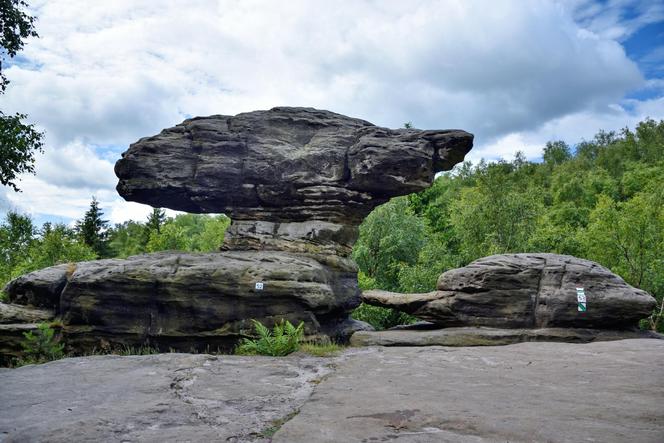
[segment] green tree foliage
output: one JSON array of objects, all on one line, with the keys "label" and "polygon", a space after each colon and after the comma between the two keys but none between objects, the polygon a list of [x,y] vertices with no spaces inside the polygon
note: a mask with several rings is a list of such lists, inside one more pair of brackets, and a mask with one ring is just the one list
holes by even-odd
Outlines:
[{"label": "green tree foliage", "polygon": [[[429,189],[407,197],[408,207],[403,206],[403,198],[393,200],[375,210],[364,222],[353,254],[360,268],[360,286],[364,289],[376,288],[406,292],[423,292],[435,289],[436,278],[442,271],[465,265],[477,258],[496,253],[537,251],[569,254],[599,262],[621,276],[629,283],[653,294],[660,305],[648,322],[652,329],[664,330],[664,321],[661,316],[664,289],[664,122],[647,119],[637,125],[634,131],[626,128],[619,132],[600,131],[593,140],[580,142],[574,150],[562,141],[550,142],[543,148],[543,162],[529,162],[520,154],[512,161],[464,163],[437,178]],[[393,321],[396,314],[382,311],[374,312],[362,305],[355,313],[356,318]]]},{"label": "green tree foliage", "polygon": [[210,252],[219,250],[223,242],[225,232],[230,224],[230,219],[223,215],[213,216],[193,214],[181,214],[164,222],[159,231],[155,230],[151,231],[146,247],[147,252],[153,252],[165,250],[178,250],[194,252]]},{"label": "green tree foliage", "polygon": [[137,255],[146,252],[146,247],[148,238],[146,238],[146,226],[141,223],[133,221],[129,221],[118,224],[108,230],[108,246],[111,254],[115,257],[125,258],[133,255]]},{"label": "green tree foliage", "polygon": [[[42,151],[42,142],[43,134],[36,130],[32,124],[27,124],[22,122],[27,116],[23,114],[7,115],[0,111],[0,184],[13,188],[16,192],[20,190],[15,183],[20,173],[34,173],[35,154]],[[9,82],[2,70],[2,66],[5,61],[5,56],[12,58],[23,48],[25,38],[37,36],[34,26],[35,18],[25,13],[23,9],[28,7],[27,1],[19,0],[0,0],[0,93],[4,93]]]},{"label": "green tree foliage", "polygon": [[108,257],[109,253],[107,242],[108,221],[102,218],[104,214],[99,207],[99,203],[93,195],[90,206],[83,219],[77,222],[76,229],[84,243],[94,250],[99,258],[103,258]]},{"label": "green tree foliage", "polygon": [[413,265],[417,262],[419,253],[424,245],[425,237],[425,225],[421,219],[413,215],[406,198],[396,198],[378,208],[370,214],[360,227],[360,237],[354,248],[353,257],[363,271],[366,277],[373,279],[378,288],[389,290],[399,290],[399,272],[404,266]]},{"label": "green tree foliage", "polygon": [[0,110],[0,184],[11,187],[15,191],[19,191],[16,181],[19,174],[26,173],[34,173],[35,153],[39,152],[43,152],[42,143],[43,134],[35,129],[33,124],[26,124],[21,121],[27,117],[23,114],[6,115]]},{"label": "green tree foliage", "polygon": [[47,323],[42,323],[38,325],[37,330],[23,333],[24,339],[21,343],[25,357],[19,361],[19,365],[42,363],[59,359],[64,357],[64,344],[62,344],[56,334],[54,329]]},{"label": "green tree foliage", "polygon": [[91,248],[80,240],[78,236],[73,230],[62,224],[57,224],[53,226],[46,224],[39,236],[35,237],[26,251],[23,257],[11,270],[11,279],[23,274],[47,267],[59,264],[90,260],[97,258],[96,252]]},{"label": "green tree foliage", "polygon": [[23,0],[0,0],[0,47],[4,50],[0,54],[0,90],[4,92],[9,82],[2,71],[2,65],[5,60],[5,55],[12,58],[24,48],[25,40],[29,37],[37,37],[38,35],[34,27],[35,18],[27,14],[23,9],[28,7],[28,3]]},{"label": "green tree foliage", "polygon": [[12,276],[12,272],[23,259],[34,240],[35,232],[34,226],[30,217],[13,212],[9,212],[6,217],[5,221],[0,227],[0,282],[7,282]]}]

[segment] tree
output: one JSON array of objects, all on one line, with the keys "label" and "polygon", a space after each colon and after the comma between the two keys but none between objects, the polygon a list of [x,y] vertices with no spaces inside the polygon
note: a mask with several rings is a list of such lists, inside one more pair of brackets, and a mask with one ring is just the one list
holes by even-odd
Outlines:
[{"label": "tree", "polygon": [[399,273],[403,266],[414,265],[425,242],[425,226],[422,219],[412,214],[406,198],[402,197],[394,199],[374,210],[360,226],[360,236],[352,254],[364,276],[374,279],[378,288],[388,290],[399,290]]},{"label": "tree", "polygon": [[148,217],[145,227],[148,232],[156,231],[156,233],[160,233],[160,230],[166,219],[165,211],[160,208],[153,208],[153,210]]},{"label": "tree", "polygon": [[[34,173],[35,153],[44,151],[42,143],[43,133],[36,131],[33,124],[26,124],[21,121],[28,116],[24,114],[7,115],[0,111],[0,184],[11,187],[15,191],[20,191],[15,182],[20,173]],[[5,60],[4,54],[12,58],[24,47],[24,39],[37,36],[34,26],[35,19],[21,10],[29,5],[24,0],[0,0],[0,64],[0,93],[4,93],[9,82],[2,70],[2,64]]]},{"label": "tree", "polygon": [[[24,39],[31,37],[39,37],[34,27],[35,18],[22,11],[21,8],[28,7],[28,3],[23,0],[0,0],[0,45],[8,57],[13,58],[24,46]],[[2,64],[5,60],[3,55],[0,53],[0,90],[4,92],[9,82],[2,71]]]},{"label": "tree", "polygon": [[547,142],[543,154],[543,159],[546,164],[556,165],[563,163],[571,158],[571,152],[569,146],[563,141],[556,141],[554,142]]},{"label": "tree", "polygon": [[140,254],[146,252],[146,246],[150,236],[146,237],[146,228],[144,224],[133,221],[128,221],[116,225],[108,231],[108,246],[113,257],[118,257],[125,258],[129,256]]},{"label": "tree", "polygon": [[73,230],[62,224],[49,225],[47,230],[46,226],[42,229],[41,238],[35,239],[31,244],[22,258],[13,269],[11,273],[11,279],[29,272],[58,264],[90,260],[97,258],[96,252],[87,245],[80,241],[78,236]]},{"label": "tree", "polygon": [[0,284],[4,285],[12,276],[12,271],[26,254],[28,249],[34,240],[35,230],[34,226],[30,217],[13,212],[9,212],[6,217],[5,221],[0,227]]},{"label": "tree", "polygon": [[88,210],[85,214],[83,220],[77,221],[76,229],[84,243],[90,247],[100,258],[108,256],[107,235],[108,221],[103,219],[103,212],[99,207],[98,202],[94,196]]}]

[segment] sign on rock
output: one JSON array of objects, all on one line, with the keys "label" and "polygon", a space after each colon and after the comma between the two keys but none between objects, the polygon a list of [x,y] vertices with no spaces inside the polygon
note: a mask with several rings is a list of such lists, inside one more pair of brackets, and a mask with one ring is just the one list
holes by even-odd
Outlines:
[{"label": "sign on rock", "polygon": [[262,282],[256,282],[255,285],[255,289],[258,290],[263,290],[264,288],[264,283]]},{"label": "sign on rock", "polygon": [[577,295],[577,301],[578,311],[581,312],[586,312],[587,310],[587,305],[586,296],[584,290],[584,288],[580,287],[582,288],[577,287],[576,289]]}]

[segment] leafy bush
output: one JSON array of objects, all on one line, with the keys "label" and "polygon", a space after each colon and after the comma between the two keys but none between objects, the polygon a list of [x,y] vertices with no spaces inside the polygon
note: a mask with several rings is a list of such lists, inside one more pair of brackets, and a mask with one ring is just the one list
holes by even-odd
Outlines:
[{"label": "leafy bush", "polygon": [[23,364],[43,363],[49,361],[60,359],[64,357],[64,344],[59,342],[59,338],[55,336],[55,330],[46,323],[40,323],[36,331],[31,331],[24,333],[24,340],[20,343],[26,356],[18,363]]},{"label": "leafy bush", "polygon": [[405,313],[392,309],[373,306],[363,303],[359,307],[354,310],[352,314],[352,318],[368,323],[373,326],[376,330],[381,330],[388,329],[392,327],[400,325],[411,324],[417,321],[416,318]]},{"label": "leafy bush", "polygon": [[272,331],[257,320],[252,320],[258,337],[257,339],[244,339],[236,350],[236,354],[250,355],[284,356],[299,350],[301,340],[304,334],[304,323],[302,322],[296,327],[286,320],[276,323]]}]

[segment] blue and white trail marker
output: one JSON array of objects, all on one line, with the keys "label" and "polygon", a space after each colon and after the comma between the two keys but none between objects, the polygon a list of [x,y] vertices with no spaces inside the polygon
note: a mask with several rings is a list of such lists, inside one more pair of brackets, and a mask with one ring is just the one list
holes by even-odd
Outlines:
[{"label": "blue and white trail marker", "polygon": [[581,312],[586,312],[587,310],[587,303],[586,296],[584,290],[584,288],[580,287],[582,288],[577,287],[576,289],[577,295],[577,303],[578,311]]},{"label": "blue and white trail marker", "polygon": [[260,291],[264,289],[264,283],[262,282],[256,282],[255,285],[255,290],[259,290]]}]

